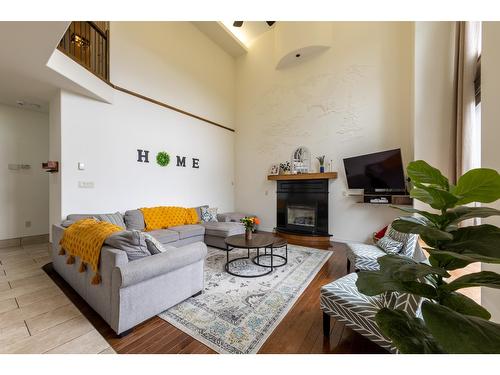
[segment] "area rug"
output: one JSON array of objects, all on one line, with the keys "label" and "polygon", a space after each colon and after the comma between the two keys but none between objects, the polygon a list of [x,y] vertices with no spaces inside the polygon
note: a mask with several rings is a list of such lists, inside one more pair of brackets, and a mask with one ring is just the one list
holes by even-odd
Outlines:
[{"label": "area rug", "polygon": [[[293,305],[331,255],[331,251],[288,245],[288,263],[284,266],[275,269],[271,274],[255,278],[244,278],[232,276],[225,271],[226,252],[215,248],[209,248],[205,266],[205,288],[203,294],[189,299],[173,307],[158,316],[220,353],[256,353]],[[235,270],[239,273],[253,273],[265,271],[248,260],[241,260],[232,264],[231,271]],[[237,249],[230,252],[231,259],[247,255],[247,250]],[[263,257],[260,262],[265,265],[270,259]],[[274,251],[284,256],[284,249]]]}]

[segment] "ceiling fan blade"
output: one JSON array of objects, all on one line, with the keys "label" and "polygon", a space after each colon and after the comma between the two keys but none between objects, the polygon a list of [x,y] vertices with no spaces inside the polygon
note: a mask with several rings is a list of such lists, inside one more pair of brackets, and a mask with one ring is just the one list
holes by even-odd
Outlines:
[{"label": "ceiling fan blade", "polygon": [[243,21],[234,21],[233,24],[234,27],[241,27],[243,25]]},{"label": "ceiling fan blade", "polygon": [[277,21],[266,21],[267,25],[270,27]]}]

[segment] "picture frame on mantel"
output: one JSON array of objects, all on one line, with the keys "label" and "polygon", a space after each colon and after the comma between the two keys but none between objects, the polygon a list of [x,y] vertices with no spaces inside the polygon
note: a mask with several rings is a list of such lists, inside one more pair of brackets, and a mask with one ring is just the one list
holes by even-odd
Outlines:
[{"label": "picture frame on mantel", "polygon": [[269,175],[279,175],[279,172],[280,168],[279,164],[273,164],[270,169],[269,171]]}]

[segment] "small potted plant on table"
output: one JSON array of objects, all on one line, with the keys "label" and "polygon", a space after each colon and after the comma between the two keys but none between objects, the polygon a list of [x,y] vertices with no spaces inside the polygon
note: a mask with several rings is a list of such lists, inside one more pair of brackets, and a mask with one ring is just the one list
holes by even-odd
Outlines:
[{"label": "small potted plant on table", "polygon": [[255,229],[256,225],[260,225],[260,220],[256,217],[249,216],[241,219],[240,220],[243,224],[245,228],[245,239],[247,240],[251,240],[252,238],[252,233]]}]

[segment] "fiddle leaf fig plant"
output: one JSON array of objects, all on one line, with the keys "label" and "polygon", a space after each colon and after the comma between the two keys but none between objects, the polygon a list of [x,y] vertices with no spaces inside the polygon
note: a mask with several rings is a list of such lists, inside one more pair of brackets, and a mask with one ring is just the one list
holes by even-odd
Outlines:
[{"label": "fiddle leaf fig plant", "polygon": [[405,311],[383,307],[376,315],[375,319],[380,329],[402,353],[500,353],[500,325],[489,320],[491,316],[487,310],[473,300],[460,293],[460,289],[479,286],[500,289],[500,275],[490,271],[483,271],[465,275],[450,282],[445,281],[450,277],[449,271],[460,269],[474,262],[500,263],[500,228],[494,225],[461,226],[462,222],[469,219],[499,216],[500,210],[486,207],[469,207],[463,205],[475,202],[490,203],[500,199],[500,175],[494,169],[480,168],[471,170],[459,178],[456,185],[451,184],[442,173],[422,160],[409,163],[407,173],[412,185],[410,196],[429,205],[436,211],[430,212],[413,208],[397,208],[415,216],[400,217],[391,224],[398,232],[418,234],[427,246],[425,250],[429,253],[428,263],[419,263],[409,258],[397,255],[387,255],[378,259],[380,271],[359,271],[357,283],[359,291],[369,296],[390,292],[411,294],[422,299],[421,317],[411,316]]}]

